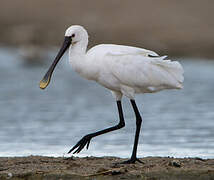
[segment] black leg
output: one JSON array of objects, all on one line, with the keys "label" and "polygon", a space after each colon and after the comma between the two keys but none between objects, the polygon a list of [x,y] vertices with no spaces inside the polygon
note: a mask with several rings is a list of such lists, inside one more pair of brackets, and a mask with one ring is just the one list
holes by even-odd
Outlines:
[{"label": "black leg", "polygon": [[137,107],[136,102],[135,104],[135,100],[130,100],[134,111],[135,112],[136,120],[136,130],[134,144],[131,158],[127,161],[121,163],[125,163],[123,164],[135,163],[137,161],[142,163],[139,159],[138,160],[136,156],[137,154],[137,149],[139,138],[140,131],[142,122],[142,119]]},{"label": "black leg", "polygon": [[118,112],[119,114],[119,118],[120,120],[118,125],[117,123],[117,125],[100,131],[93,133],[87,135],[82,138],[68,153],[72,153],[71,152],[74,151],[73,153],[78,153],[86,146],[87,150],[88,149],[90,142],[92,138],[103,134],[112,131],[119,129],[125,126],[125,122],[124,120],[122,108],[121,101],[117,101]]}]

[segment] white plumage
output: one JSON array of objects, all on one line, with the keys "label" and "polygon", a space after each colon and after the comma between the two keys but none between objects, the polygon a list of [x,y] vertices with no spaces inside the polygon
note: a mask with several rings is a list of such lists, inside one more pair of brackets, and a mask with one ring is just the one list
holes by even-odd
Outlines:
[{"label": "white plumage", "polygon": [[[66,32],[66,37],[74,33],[76,28],[78,30],[77,37],[79,34],[81,40],[73,46],[70,46],[69,53],[69,60],[75,71],[79,73],[83,77],[87,79],[96,81],[103,86],[111,90],[114,95],[115,95],[117,100],[121,99],[122,95],[124,95],[133,100],[135,93],[150,93],[159,91],[165,89],[178,89],[182,88],[183,79],[183,69],[179,62],[176,61],[166,60],[166,56],[160,56],[156,53],[152,51],[140,48],[120,45],[107,44],[103,44],[95,46],[86,52],[86,48],[88,43],[88,36],[86,31],[80,26],[71,26]],[[85,34],[81,37],[81,34]],[[79,46],[76,45],[79,43]]]},{"label": "white plumage", "polygon": [[86,51],[88,43],[88,32],[81,26],[76,25],[68,28],[65,33],[65,39],[63,45],[51,66],[40,83],[40,88],[45,89],[50,81],[52,73],[58,62],[66,50],[69,48],[69,61],[75,71],[88,80],[93,80],[105,87],[109,89],[116,98],[120,122],[117,125],[97,132],[88,134],[81,139],[69,152],[79,153],[85,146],[88,148],[92,138],[124,127],[125,125],[121,101],[123,95],[127,96],[130,100],[132,106],[136,117],[136,128],[135,139],[131,159],[122,163],[135,163],[136,161],[141,162],[137,157],[137,148],[141,125],[142,119],[134,99],[136,93],[151,93],[166,89],[178,89],[182,88],[183,79],[183,69],[179,62],[176,61],[166,60],[166,56],[160,56],[156,53],[152,51],[135,47],[125,46],[121,45],[105,44],[98,45],[92,48],[88,51]]}]

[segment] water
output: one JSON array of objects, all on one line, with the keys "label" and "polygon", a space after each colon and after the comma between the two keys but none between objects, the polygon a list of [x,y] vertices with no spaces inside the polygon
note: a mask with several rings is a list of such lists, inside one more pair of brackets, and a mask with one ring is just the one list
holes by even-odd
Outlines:
[{"label": "water", "polygon": [[[5,49],[1,48],[0,53],[0,156],[18,156],[37,155],[60,156],[68,156],[66,153],[80,138],[88,133],[94,132],[101,129],[115,125],[118,121],[116,105],[109,91],[92,82],[83,79],[70,69],[66,56],[60,63],[55,72],[50,86],[43,92],[37,85],[49,66],[50,62],[42,66],[33,66],[25,65],[14,49]],[[187,60],[181,61],[185,70],[185,81],[183,90],[172,90],[164,91],[154,94],[137,95],[136,101],[140,110],[143,114],[143,122],[138,151],[139,157],[150,156],[199,157],[206,158],[214,158],[214,94],[214,61],[200,61]],[[128,100],[125,97],[123,102],[125,115],[126,127],[122,129],[97,137],[92,140],[88,151],[84,150],[78,156],[109,156],[129,157],[131,153],[134,139],[135,127],[135,122],[134,115]],[[50,56],[54,56],[53,52]]]}]

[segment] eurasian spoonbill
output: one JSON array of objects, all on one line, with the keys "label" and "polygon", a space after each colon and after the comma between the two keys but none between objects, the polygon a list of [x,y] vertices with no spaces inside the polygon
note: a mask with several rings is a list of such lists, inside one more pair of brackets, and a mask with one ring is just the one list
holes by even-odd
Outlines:
[{"label": "eurasian spoonbill", "polygon": [[137,161],[141,161],[136,157],[140,130],[142,121],[140,113],[135,102],[135,93],[151,93],[166,89],[181,89],[184,78],[183,77],[183,69],[179,62],[176,61],[166,60],[166,56],[160,56],[156,53],[152,51],[135,47],[110,44],[103,44],[97,45],[87,51],[88,39],[88,33],[82,26],[74,25],[68,28],[65,33],[65,38],[62,46],[53,63],[43,78],[40,82],[40,88],[45,89],[48,85],[55,67],[60,59],[69,47],[69,61],[75,71],[84,78],[95,81],[111,91],[116,101],[119,115],[119,123],[112,127],[93,133],[88,134],[81,139],[68,153],[79,153],[85,146],[88,149],[91,139],[99,135],[122,128],[125,124],[121,102],[122,96],[124,95],[129,98],[136,117],[136,128],[134,144],[132,154],[130,159],[123,163],[134,163]]}]

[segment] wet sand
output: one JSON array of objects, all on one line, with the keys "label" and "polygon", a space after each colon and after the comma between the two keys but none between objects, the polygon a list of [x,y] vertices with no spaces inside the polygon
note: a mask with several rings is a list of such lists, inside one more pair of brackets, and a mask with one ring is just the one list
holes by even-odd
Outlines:
[{"label": "wet sand", "polygon": [[190,179],[214,179],[214,159],[188,158],[156,157],[148,157],[139,159],[144,163],[128,164],[129,165],[118,164],[126,159],[124,159],[113,157],[88,157],[82,158],[72,157],[68,158],[60,157],[56,158],[52,157],[32,156],[26,157],[0,157],[0,180],[8,179],[12,179],[19,180],[23,179],[27,180],[50,179],[59,179],[63,180],[72,179],[78,180],[93,179],[99,180],[100,179],[106,180],[129,179],[148,179],[152,180],[159,179],[167,179],[171,180],[176,179],[183,179],[181,180]]}]

